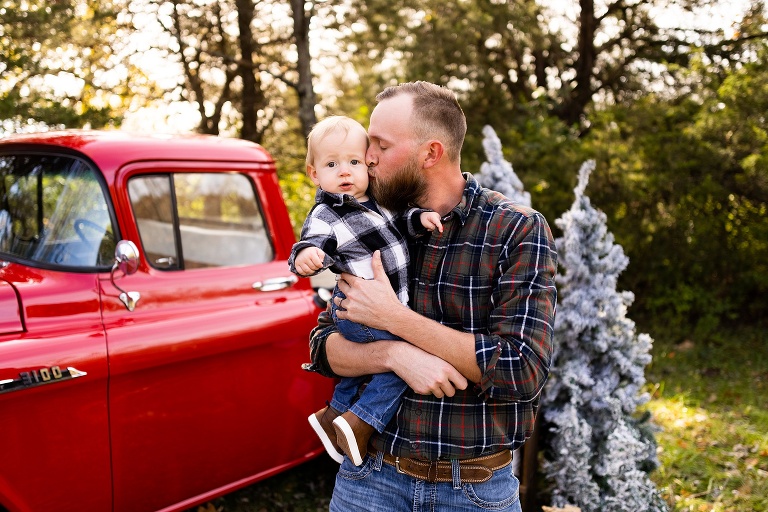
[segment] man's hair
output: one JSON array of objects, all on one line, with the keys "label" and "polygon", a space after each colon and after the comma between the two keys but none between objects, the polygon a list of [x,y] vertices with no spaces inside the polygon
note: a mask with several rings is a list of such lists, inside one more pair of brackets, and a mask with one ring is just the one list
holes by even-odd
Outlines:
[{"label": "man's hair", "polygon": [[367,132],[361,124],[353,119],[345,116],[330,116],[315,124],[308,136],[307,141],[307,145],[306,166],[314,165],[314,157],[316,145],[320,143],[327,136],[332,132],[339,130],[343,130],[345,134],[349,134],[353,129],[361,129],[367,136]]},{"label": "man's hair", "polygon": [[448,89],[429,82],[420,81],[399,84],[386,88],[376,96],[376,101],[380,102],[402,94],[410,95],[413,99],[413,112],[410,121],[412,129],[420,143],[433,138],[439,138],[443,141],[448,159],[453,162],[458,162],[466,133],[467,128],[465,116],[454,93]]}]

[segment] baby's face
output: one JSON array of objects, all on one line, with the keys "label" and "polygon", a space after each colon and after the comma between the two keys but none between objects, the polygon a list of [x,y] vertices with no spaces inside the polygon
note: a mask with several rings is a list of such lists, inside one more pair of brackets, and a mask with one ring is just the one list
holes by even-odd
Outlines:
[{"label": "baby's face", "polygon": [[309,175],[315,185],[320,187],[327,192],[349,194],[362,201],[367,200],[367,191],[369,180],[365,156],[368,145],[366,133],[361,130],[351,130],[346,134],[344,130],[338,129],[331,132],[320,141],[315,149],[314,164],[308,167]]}]

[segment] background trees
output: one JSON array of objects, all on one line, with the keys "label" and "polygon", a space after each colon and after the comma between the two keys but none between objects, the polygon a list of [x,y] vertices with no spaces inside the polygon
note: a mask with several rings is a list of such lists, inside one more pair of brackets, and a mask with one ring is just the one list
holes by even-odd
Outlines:
[{"label": "background trees", "polygon": [[768,82],[765,1],[754,0],[733,28],[704,25],[719,3],[708,0],[581,0],[577,2],[490,0],[346,0],[139,0],[31,2],[4,1],[0,10],[0,118],[6,131],[17,131],[36,121],[51,126],[118,126],[125,117],[133,128],[154,129],[154,121],[136,120],[143,106],[160,105],[193,120],[184,129],[245,138],[263,143],[277,159],[286,197],[297,227],[314,197],[304,174],[304,137],[316,118],[332,113],[346,114],[366,122],[377,91],[400,80],[427,79],[455,89],[470,123],[462,162],[467,171],[477,172],[484,158],[482,127],[491,125],[536,207],[552,220],[570,207],[576,169],[586,158],[597,161],[589,186],[593,203],[608,214],[608,226],[631,259],[619,285],[636,293],[633,317],[660,319],[706,332],[729,322],[751,321],[768,306],[766,263],[768,252],[768,140],[765,113],[768,109]]},{"label": "background trees", "polygon": [[47,2],[35,0],[25,1],[4,0],[0,5],[0,119],[2,123],[1,133],[18,131],[31,124],[59,125],[72,127],[118,125],[132,95],[150,88],[147,77],[127,59],[129,27],[122,22],[121,13],[125,7],[120,0],[110,1]]}]

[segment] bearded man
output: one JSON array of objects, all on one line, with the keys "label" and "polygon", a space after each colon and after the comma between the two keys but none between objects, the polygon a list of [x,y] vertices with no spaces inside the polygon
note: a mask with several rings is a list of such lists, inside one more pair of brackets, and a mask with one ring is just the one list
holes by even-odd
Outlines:
[{"label": "bearded man", "polygon": [[520,512],[519,483],[511,471],[511,451],[521,446],[532,433],[540,395],[549,373],[552,357],[556,297],[555,280],[557,255],[551,230],[540,212],[513,203],[499,193],[482,188],[470,173],[461,173],[460,155],[466,131],[466,118],[453,92],[427,82],[413,82],[390,87],[379,93],[369,126],[370,145],[366,154],[373,195],[382,206],[398,211],[413,205],[440,213],[444,230],[409,242],[409,308],[400,304],[376,256],[373,263],[374,279],[365,280],[343,273],[337,284],[346,297],[340,317],[388,331],[405,341],[382,340],[366,344],[351,343],[335,331],[327,312],[322,312],[310,338],[311,369],[329,377],[352,377],[393,371],[409,385],[396,415],[381,433],[373,434],[363,464],[356,466],[346,458],[338,471],[330,511],[498,510]]}]

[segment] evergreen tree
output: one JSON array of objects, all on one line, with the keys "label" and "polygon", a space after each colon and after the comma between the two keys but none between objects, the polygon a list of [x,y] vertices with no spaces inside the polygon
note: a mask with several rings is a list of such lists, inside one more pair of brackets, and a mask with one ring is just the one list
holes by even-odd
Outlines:
[{"label": "evergreen tree", "polygon": [[562,273],[558,274],[559,303],[555,326],[555,354],[551,376],[542,399],[542,411],[548,428],[550,449],[543,470],[553,484],[552,501],[555,506],[576,505],[584,512],[663,511],[668,508],[646,472],[658,465],[655,453],[655,440],[645,418],[636,418],[637,408],[650,398],[640,391],[645,383],[644,368],[650,361],[651,338],[646,334],[635,335],[635,323],[626,317],[627,308],[635,298],[631,292],[616,291],[618,275],[627,267],[628,259],[607,228],[605,214],[593,207],[584,192],[595,163],[588,160],[581,167],[573,205],[556,223],[564,235],[556,240]]},{"label": "evergreen tree", "polygon": [[485,125],[482,131],[484,138],[482,142],[488,161],[481,164],[480,173],[475,176],[482,186],[497,191],[516,203],[529,207],[531,206],[531,194],[525,191],[523,184],[514,171],[512,165],[504,157],[500,140],[491,126]]},{"label": "evergreen tree", "polygon": [[[484,137],[482,142],[488,161],[482,163],[480,173],[474,174],[482,186],[498,192],[514,202],[529,207],[531,206],[531,200],[530,193],[524,191],[524,185],[513,170],[513,166],[504,158],[501,142],[491,125],[485,125],[482,131]],[[518,448],[513,453],[513,471],[516,476],[520,476],[522,471],[522,448]]]}]

